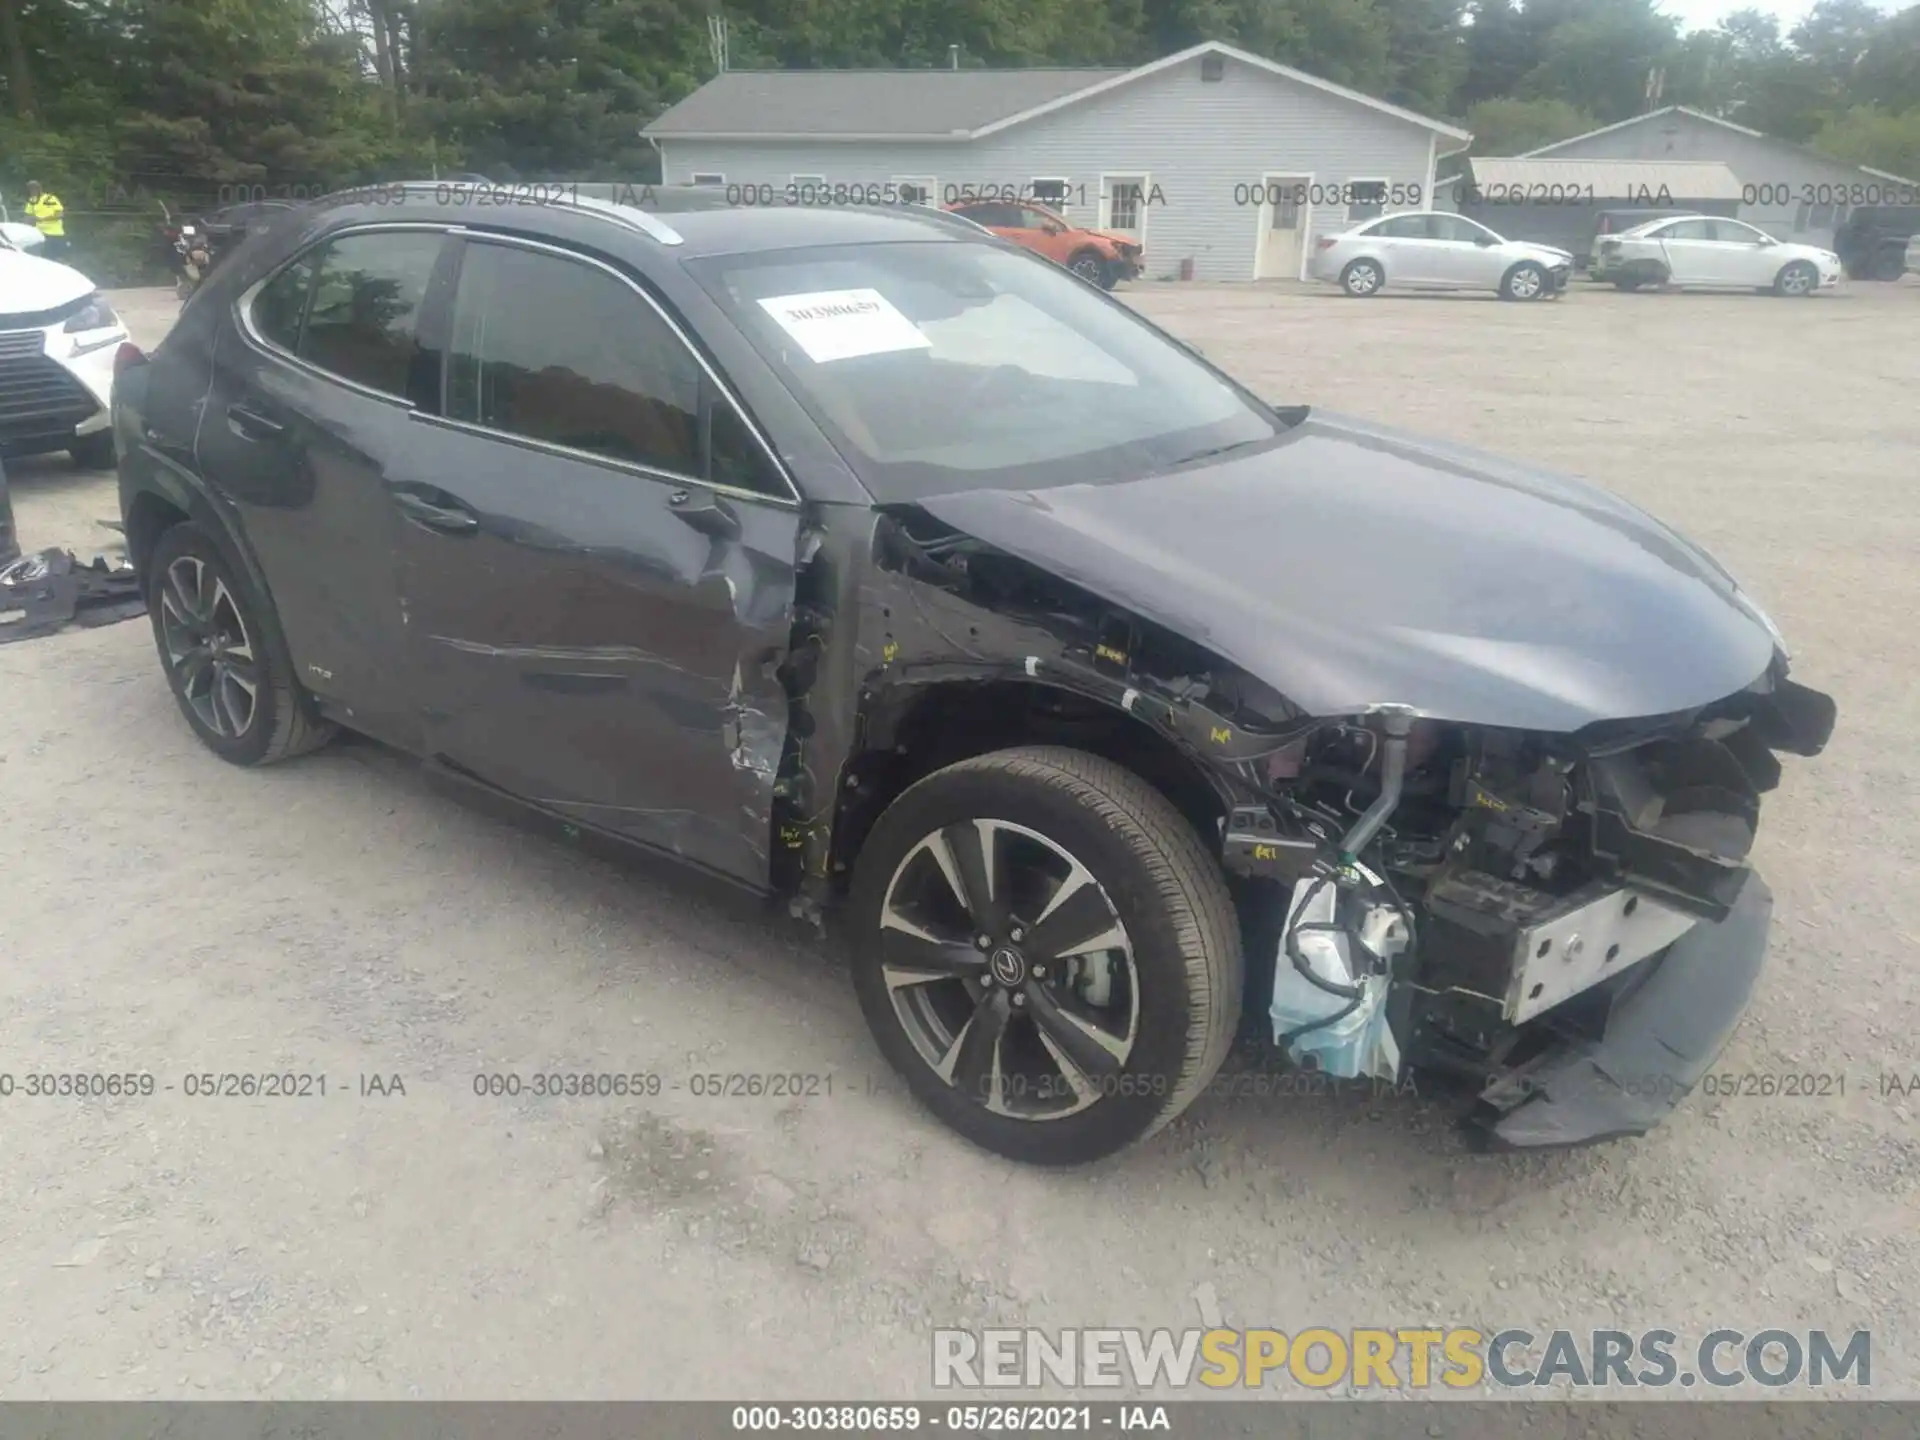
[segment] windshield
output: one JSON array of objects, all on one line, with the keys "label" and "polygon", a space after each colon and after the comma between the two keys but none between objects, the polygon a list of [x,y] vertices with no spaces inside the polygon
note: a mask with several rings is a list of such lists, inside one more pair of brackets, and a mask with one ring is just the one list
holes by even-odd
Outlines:
[{"label": "windshield", "polygon": [[910,242],[806,249],[693,261],[687,266],[776,369],[878,500],[900,501],[969,489],[1041,486],[1138,478],[1206,455],[1271,441],[1281,429],[1273,415],[1129,312],[1046,260],[987,244]]}]

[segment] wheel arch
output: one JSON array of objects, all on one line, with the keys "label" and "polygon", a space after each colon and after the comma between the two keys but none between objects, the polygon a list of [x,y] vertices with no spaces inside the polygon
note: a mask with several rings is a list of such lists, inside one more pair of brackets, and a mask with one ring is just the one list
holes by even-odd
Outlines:
[{"label": "wheel arch", "polygon": [[1168,798],[1212,850],[1235,798],[1229,782],[1176,737],[1151,725],[1107,697],[1074,687],[1030,679],[1020,674],[993,674],[895,685],[876,692],[862,705],[859,742],[835,801],[829,857],[836,887],[842,886],[876,820],[901,793],[926,775],[962,760],[1021,745],[1056,744],[1102,756],[1132,771]]},{"label": "wheel arch", "polygon": [[144,589],[148,582],[147,564],[161,536],[179,524],[192,523],[201,527],[262,603],[261,623],[270,628],[284,655],[291,653],[266,575],[236,524],[197,478],[187,476],[171,465],[157,466],[132,490],[123,490],[122,513],[129,558]]}]

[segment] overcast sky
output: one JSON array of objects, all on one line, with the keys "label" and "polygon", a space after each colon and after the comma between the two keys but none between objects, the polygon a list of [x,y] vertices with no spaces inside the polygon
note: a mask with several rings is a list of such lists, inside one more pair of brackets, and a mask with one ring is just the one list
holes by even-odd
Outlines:
[{"label": "overcast sky", "polygon": [[1743,8],[1757,8],[1778,15],[1782,35],[1787,34],[1801,21],[1812,7],[1814,0],[1775,0],[1775,4],[1762,0],[1665,0],[1659,8],[1679,18],[1683,31],[1712,28],[1726,15]]},{"label": "overcast sky", "polygon": [[[1712,28],[1726,15],[1743,8],[1755,8],[1773,13],[1779,18],[1781,35],[1787,35],[1811,10],[1815,0],[1727,0],[1664,0],[1660,8],[1680,19],[1683,30]],[[1906,7],[1913,0],[1878,0],[1878,6],[1885,13],[1895,13]]]}]

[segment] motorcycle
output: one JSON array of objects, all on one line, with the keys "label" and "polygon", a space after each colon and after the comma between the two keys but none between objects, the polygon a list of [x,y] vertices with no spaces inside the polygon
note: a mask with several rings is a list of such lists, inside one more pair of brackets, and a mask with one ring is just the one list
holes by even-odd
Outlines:
[{"label": "motorcycle", "polygon": [[161,232],[168,262],[174,274],[176,296],[183,302],[196,291],[213,265],[213,249],[203,227],[187,216],[177,225],[163,200],[160,204],[162,215]]}]

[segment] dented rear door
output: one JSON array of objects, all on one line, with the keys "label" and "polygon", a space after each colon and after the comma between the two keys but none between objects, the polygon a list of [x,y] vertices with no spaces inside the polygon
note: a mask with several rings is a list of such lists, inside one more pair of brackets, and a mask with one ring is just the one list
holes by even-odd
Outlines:
[{"label": "dented rear door", "polygon": [[470,240],[446,316],[441,413],[416,417],[431,463],[391,496],[401,518],[401,585],[430,750],[469,772],[559,812],[755,884],[765,883],[772,788],[786,732],[785,694],[774,672],[787,651],[800,516],[797,503],[717,380],[638,286],[608,266],[544,246]]}]

